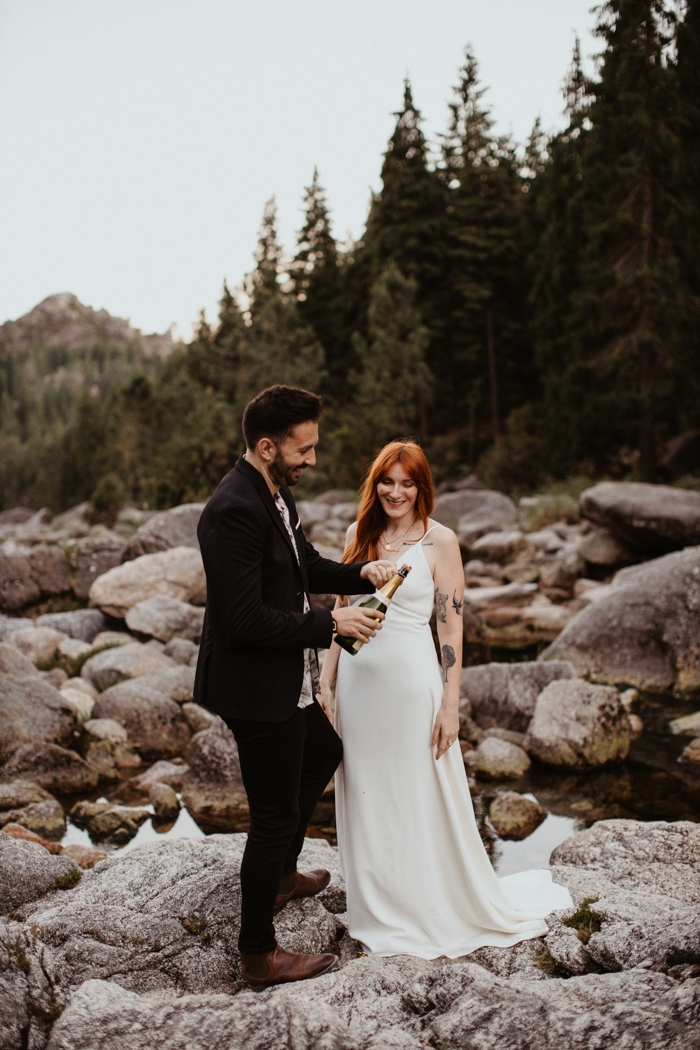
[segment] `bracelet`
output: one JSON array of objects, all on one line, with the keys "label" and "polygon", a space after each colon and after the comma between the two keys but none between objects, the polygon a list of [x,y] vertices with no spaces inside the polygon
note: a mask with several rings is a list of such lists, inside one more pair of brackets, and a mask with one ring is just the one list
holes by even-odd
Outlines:
[{"label": "bracelet", "polygon": [[335,617],[332,616],[332,630],[333,634],[337,634],[338,632],[337,621],[336,623]]}]

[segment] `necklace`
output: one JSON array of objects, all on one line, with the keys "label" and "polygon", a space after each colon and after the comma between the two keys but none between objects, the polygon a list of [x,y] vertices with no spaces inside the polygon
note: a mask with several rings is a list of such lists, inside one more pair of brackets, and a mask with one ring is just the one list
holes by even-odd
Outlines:
[{"label": "necklace", "polygon": [[380,541],[384,550],[390,552],[398,553],[403,545],[403,542],[414,526],[417,519],[414,518],[405,533],[400,538],[399,546],[395,548],[384,543],[380,537]]}]

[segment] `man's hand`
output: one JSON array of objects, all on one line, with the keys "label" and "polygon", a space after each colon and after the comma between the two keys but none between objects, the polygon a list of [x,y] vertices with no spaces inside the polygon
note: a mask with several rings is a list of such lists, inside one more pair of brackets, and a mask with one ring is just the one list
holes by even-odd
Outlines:
[{"label": "man's hand", "polygon": [[369,579],[377,589],[385,584],[396,574],[397,570],[396,563],[389,560],[378,560],[364,565],[360,574],[362,579]]},{"label": "man's hand", "polygon": [[382,621],[385,617],[383,613],[377,610],[367,610],[354,606],[336,609],[333,614],[338,628],[338,633],[343,636],[351,637],[365,642],[370,640],[381,627],[381,624],[376,622],[377,618]]}]

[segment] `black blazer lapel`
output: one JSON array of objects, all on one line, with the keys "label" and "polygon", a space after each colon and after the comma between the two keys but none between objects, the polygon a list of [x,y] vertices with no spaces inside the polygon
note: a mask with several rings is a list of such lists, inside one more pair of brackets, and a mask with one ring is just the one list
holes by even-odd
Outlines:
[{"label": "black blazer lapel", "polygon": [[[308,587],[305,577],[305,572],[298,563],[295,551],[281,515],[272,496],[265,480],[258,470],[250,464],[241,456],[236,464],[236,469],[240,470],[255,486],[272,521],[282,537],[288,548],[290,555],[298,569],[304,583],[305,589],[308,594]],[[292,518],[296,515],[295,509],[293,514],[289,513]]]},{"label": "black blazer lapel", "polygon": [[299,566],[305,593],[309,599],[310,597],[304,545],[302,542],[301,528],[294,499],[287,486],[280,489],[280,494],[287,505],[290,515],[290,523],[296,539],[296,543],[299,554]]}]

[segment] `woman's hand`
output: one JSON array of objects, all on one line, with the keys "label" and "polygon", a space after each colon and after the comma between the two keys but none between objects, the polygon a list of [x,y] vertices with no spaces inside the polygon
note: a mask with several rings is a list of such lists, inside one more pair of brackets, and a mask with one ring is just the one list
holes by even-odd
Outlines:
[{"label": "woman's hand", "polygon": [[397,572],[396,564],[390,560],[384,559],[366,563],[363,567],[360,574],[362,579],[368,579],[377,589],[385,585]]},{"label": "woman's hand", "polygon": [[436,759],[439,759],[458,737],[459,729],[459,718],[458,709],[448,708],[443,704],[440,709],[435,722],[432,739],[432,746],[437,746]]},{"label": "woman's hand", "polygon": [[318,698],[319,704],[331,723],[333,722],[332,706],[333,696],[333,692],[329,684],[323,680],[320,681],[320,690]]}]

